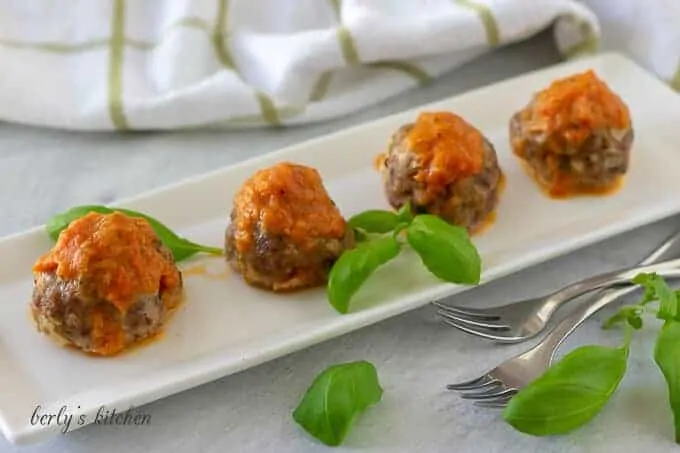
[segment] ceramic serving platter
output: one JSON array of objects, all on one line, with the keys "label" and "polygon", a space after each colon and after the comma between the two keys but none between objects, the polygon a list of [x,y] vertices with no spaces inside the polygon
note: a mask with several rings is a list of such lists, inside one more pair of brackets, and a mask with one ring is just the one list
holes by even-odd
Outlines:
[{"label": "ceramic serving platter", "polygon": [[[221,246],[234,192],[256,170],[284,160],[313,166],[320,171],[328,191],[346,217],[367,209],[388,208],[373,162],[375,155],[385,149],[390,134],[424,110],[453,110],[475,125],[494,143],[507,181],[494,225],[474,239],[483,259],[483,284],[487,282],[608,237],[680,212],[680,97],[660,81],[622,56],[605,53],[594,58],[566,63],[319,138],[130,199],[115,204],[151,214],[181,234],[201,243]],[[470,288],[439,282],[424,270],[417,257],[407,252],[378,271],[357,294],[350,314],[339,315],[327,302],[323,288],[287,295],[278,295],[246,286],[220,258],[201,256],[184,263],[187,299],[160,339],[115,358],[98,359],[58,346],[37,333],[29,320],[27,307],[32,287],[31,267],[35,259],[53,245],[42,227],[0,240],[0,429],[9,441],[19,444],[38,441],[63,432],[64,422],[41,423],[33,414],[73,414],[70,431],[95,421],[98,411],[124,411],[366,326]],[[510,115],[525,104],[533,92],[559,78],[590,67],[627,101],[632,113],[636,137],[628,176],[622,190],[611,196],[554,200],[544,197],[522,171],[509,149],[507,132]]]}]

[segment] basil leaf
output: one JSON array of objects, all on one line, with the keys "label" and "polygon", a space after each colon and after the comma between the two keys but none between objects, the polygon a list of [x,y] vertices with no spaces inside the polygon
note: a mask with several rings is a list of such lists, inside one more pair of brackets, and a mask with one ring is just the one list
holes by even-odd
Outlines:
[{"label": "basil leaf", "polygon": [[180,261],[190,257],[200,252],[218,255],[223,253],[221,248],[207,246],[195,243],[177,235],[170,229],[154,218],[138,212],[121,208],[109,208],[105,206],[97,205],[83,205],[72,208],[49,219],[45,227],[48,234],[52,239],[56,241],[62,231],[68,227],[71,222],[91,212],[96,212],[104,214],[108,214],[117,211],[132,217],[144,218],[148,222],[159,238],[171,251],[175,260]]},{"label": "basil leaf", "polygon": [[645,289],[645,293],[640,304],[643,305],[657,299],[659,303],[657,318],[665,320],[673,320],[680,321],[680,305],[676,293],[669,287],[664,279],[657,274],[653,273],[642,273],[635,276],[631,282],[641,285]]},{"label": "basil leaf", "polygon": [[329,274],[327,293],[329,301],[338,312],[344,314],[348,312],[350,301],[353,296],[376,269],[396,257],[401,249],[401,244],[392,234],[372,241],[360,243],[356,248],[345,251],[334,264]]},{"label": "basil leaf", "polygon": [[416,216],[406,230],[407,240],[413,249],[417,252],[426,268],[437,277],[448,282],[462,284],[478,284],[481,277],[481,259],[467,232],[464,228],[452,225],[434,215],[424,214]]},{"label": "basil leaf", "polygon": [[357,361],[331,366],[317,376],[314,381],[293,413],[294,420],[310,434],[325,444],[331,446],[336,446],[342,443],[357,416],[370,406],[379,402],[382,398],[383,390],[380,385],[375,367],[371,363],[364,361]]},{"label": "basil leaf", "polygon": [[386,233],[391,231],[399,224],[399,217],[393,212],[382,210],[368,210],[355,215],[348,220],[348,223],[351,227],[361,229],[368,233]]},{"label": "basil leaf", "polygon": [[590,345],[577,348],[551,367],[547,372],[523,389],[511,399],[503,412],[503,419],[520,432],[536,436],[543,436],[565,434],[582,426],[594,418],[609,400],[623,377],[627,367],[628,347],[614,348]]},{"label": "basil leaf", "polygon": [[654,355],[654,360],[661,371],[667,384],[669,404],[673,414],[674,420],[675,439],[676,443],[680,443],[680,354],[677,353],[680,346],[680,323],[673,321],[666,321],[660,331],[655,344]]}]

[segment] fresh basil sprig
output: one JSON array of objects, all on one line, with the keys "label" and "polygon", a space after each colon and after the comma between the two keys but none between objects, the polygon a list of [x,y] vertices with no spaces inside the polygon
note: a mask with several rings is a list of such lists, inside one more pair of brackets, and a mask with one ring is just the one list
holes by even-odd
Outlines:
[{"label": "fresh basil sprig", "polygon": [[48,234],[52,239],[56,241],[62,231],[68,227],[71,222],[91,212],[96,212],[104,214],[108,214],[116,211],[132,217],[137,217],[146,219],[159,238],[169,249],[172,253],[175,260],[180,261],[188,258],[200,252],[216,255],[221,255],[223,252],[221,248],[207,246],[195,243],[179,236],[156,219],[141,213],[127,209],[119,208],[112,209],[101,205],[82,205],[70,209],[64,212],[57,214],[47,221],[45,228]]},{"label": "fresh basil sprig", "polygon": [[[350,218],[348,224],[363,235],[357,247],[344,252],[334,264],[329,274],[327,289],[327,296],[330,303],[340,314],[348,313],[352,298],[368,278],[381,266],[396,258],[407,244],[419,255],[424,267],[441,280],[457,284],[476,284],[480,282],[481,268],[481,259],[466,230],[448,223],[435,216],[427,214],[413,214],[407,202],[396,212],[377,210],[371,210],[360,213]],[[400,234],[405,230],[406,240],[402,240]]]},{"label": "fresh basil sprig", "polygon": [[[503,413],[503,419],[519,431],[536,436],[558,435],[567,433],[584,425],[593,419],[611,398],[625,373],[629,351],[629,345],[634,331],[642,327],[644,314],[655,313],[656,318],[664,321],[656,340],[654,351],[654,360],[666,381],[669,403],[674,418],[675,442],[680,444],[680,348],[680,293],[671,289],[663,278],[656,274],[641,273],[630,281],[644,288],[644,294],[639,303],[622,307],[602,324],[607,329],[622,323],[626,326],[626,338],[623,346],[616,348],[589,345],[577,348],[551,367],[548,371],[527,386],[511,399]],[[656,301],[657,309],[652,308]]]},{"label": "fresh basil sprig", "polygon": [[330,366],[316,377],[292,415],[294,420],[311,435],[327,445],[336,446],[342,443],[356,418],[370,406],[378,403],[381,399],[383,394],[374,365],[366,361],[357,361]]}]

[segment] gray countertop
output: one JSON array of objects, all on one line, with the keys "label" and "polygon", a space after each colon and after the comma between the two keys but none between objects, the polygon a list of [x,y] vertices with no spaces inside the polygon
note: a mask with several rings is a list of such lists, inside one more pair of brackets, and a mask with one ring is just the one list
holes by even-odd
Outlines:
[{"label": "gray countertop", "polygon": [[[474,376],[528,346],[495,346],[437,323],[432,308],[425,307],[249,370],[147,405],[141,409],[152,417],[149,426],[90,426],[38,445],[16,448],[0,437],[0,452],[188,452],[297,453],[331,451],[307,436],[293,423],[290,413],[315,375],[329,364],[366,358],[377,365],[385,392],[383,402],[362,416],[339,451],[394,452],[501,452],[665,451],[672,449],[672,426],[664,387],[645,350],[633,356],[623,389],[593,423],[568,437],[541,439],[520,435],[501,421],[497,411],[474,408],[445,390],[446,383]],[[432,83],[357,114],[327,123],[278,131],[212,132],[119,135],[107,134],[86,135],[0,124],[0,235],[10,234],[42,223],[53,213],[79,203],[106,203],[223,166],[294,143],[558,62],[550,34],[544,35],[488,55]],[[462,303],[477,301],[493,304],[546,291],[593,272],[633,264],[673,229],[680,219],[675,217],[620,236],[465,293],[457,298]],[[586,342],[617,341],[617,333],[602,332],[596,320],[591,320],[569,339],[564,349]]]}]

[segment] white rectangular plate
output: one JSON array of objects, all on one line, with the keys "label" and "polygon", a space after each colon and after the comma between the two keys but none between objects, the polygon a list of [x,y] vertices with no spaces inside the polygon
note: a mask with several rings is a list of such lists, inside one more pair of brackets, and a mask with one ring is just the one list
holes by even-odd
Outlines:
[{"label": "white rectangular plate", "polygon": [[[221,246],[234,192],[255,170],[286,160],[313,166],[320,172],[332,197],[346,216],[368,209],[387,207],[378,175],[372,166],[374,156],[385,148],[388,138],[397,127],[414,119],[419,111],[441,109],[456,111],[481,129],[495,145],[508,182],[493,226],[475,240],[483,258],[483,278],[485,282],[680,211],[680,182],[677,177],[680,166],[680,98],[657,79],[621,56],[608,54],[560,65],[307,142],[117,204],[151,214],[182,234],[198,242]],[[416,256],[408,253],[381,269],[356,296],[351,314],[340,315],[327,303],[323,288],[290,295],[277,295],[248,287],[235,274],[223,279],[210,279],[200,275],[186,276],[187,300],[160,340],[113,359],[95,359],[58,346],[36,332],[26,312],[32,286],[31,267],[35,259],[52,245],[42,227],[0,240],[0,302],[0,428],[12,443],[34,442],[58,433],[64,426],[31,424],[31,417],[38,404],[42,413],[55,413],[64,405],[70,414],[84,414],[89,424],[100,407],[123,411],[318,343],[461,291],[467,288],[438,282],[423,269]],[[631,108],[636,135],[629,173],[624,186],[615,196],[554,201],[543,196],[524,174],[508,148],[507,125],[511,114],[526,103],[533,92],[557,78],[591,67],[618,92]],[[202,260],[218,274],[227,268],[222,259],[203,257],[182,265],[191,266]],[[79,427],[74,419],[71,430]]]}]

